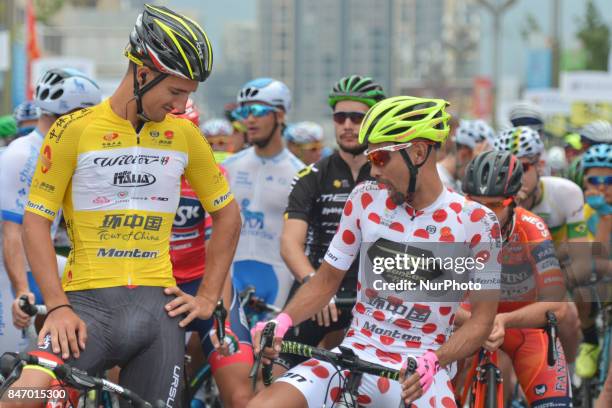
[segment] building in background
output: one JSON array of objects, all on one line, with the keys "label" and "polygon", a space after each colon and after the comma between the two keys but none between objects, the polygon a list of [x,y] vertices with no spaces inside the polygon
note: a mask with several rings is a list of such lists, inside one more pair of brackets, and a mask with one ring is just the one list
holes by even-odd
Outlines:
[{"label": "building in background", "polygon": [[323,120],[330,115],[325,101],[330,88],[337,79],[344,75],[355,73],[372,76],[383,85],[389,95],[404,92],[442,96],[471,95],[471,80],[478,68],[478,40],[480,23],[474,0],[259,0],[257,10],[259,51],[255,69],[257,76],[270,76],[285,81],[294,93],[294,120]]}]

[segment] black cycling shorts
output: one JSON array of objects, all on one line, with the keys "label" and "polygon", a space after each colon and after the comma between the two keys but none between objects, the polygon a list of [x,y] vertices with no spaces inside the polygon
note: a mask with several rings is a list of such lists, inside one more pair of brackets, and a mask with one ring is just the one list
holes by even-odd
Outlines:
[{"label": "black cycling shorts", "polygon": [[[118,287],[66,292],[75,313],[85,322],[87,329],[86,349],[82,350],[78,359],[70,358],[65,362],[71,366],[85,371],[90,375],[98,376],[106,370],[118,365],[121,369],[120,376],[120,384],[134,392],[144,399],[151,402],[158,400],[165,401],[168,407],[180,407],[184,373],[185,334],[179,323],[183,316],[170,317],[163,307],[175,297],[164,295],[164,288],[139,286],[134,288]],[[50,353],[57,357],[61,357],[52,352],[50,337],[46,336],[44,346],[39,347],[36,354],[41,355],[41,351]]]}]

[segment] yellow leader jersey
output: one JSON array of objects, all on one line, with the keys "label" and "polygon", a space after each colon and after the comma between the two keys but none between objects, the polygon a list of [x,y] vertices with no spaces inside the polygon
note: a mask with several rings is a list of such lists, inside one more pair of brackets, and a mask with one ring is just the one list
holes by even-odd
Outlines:
[{"label": "yellow leader jersey", "polygon": [[93,108],[80,110],[59,118],[45,137],[33,179],[26,210],[53,221],[62,206],[72,247],[62,281],[64,290],[69,291],[131,285],[167,287],[175,285],[169,253],[169,244],[172,225],[180,197],[181,175],[185,175],[208,212],[215,212],[233,200],[226,180],[216,165],[211,148],[195,125],[189,121],[167,115],[163,122],[147,122],[138,135],[130,122],[113,113],[108,99]]}]

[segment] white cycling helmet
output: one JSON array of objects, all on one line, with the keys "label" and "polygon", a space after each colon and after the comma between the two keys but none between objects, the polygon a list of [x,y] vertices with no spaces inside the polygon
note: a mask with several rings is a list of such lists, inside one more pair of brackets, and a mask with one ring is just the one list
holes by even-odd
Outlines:
[{"label": "white cycling helmet", "polygon": [[307,121],[290,124],[284,131],[284,136],[287,141],[300,145],[322,141],[324,132],[322,127],[316,123]]},{"label": "white cycling helmet", "polygon": [[44,74],[37,84],[35,91],[35,101],[37,105],[41,110],[57,115],[62,115],[76,109],[90,107],[99,104],[102,98],[101,92],[99,86],[92,80],[79,71],[72,69],[51,69]]},{"label": "white cycling helmet", "polygon": [[511,108],[509,118],[513,126],[532,126],[540,128],[544,125],[544,117],[540,107],[528,101],[520,101]]},{"label": "white cycling helmet", "polygon": [[288,87],[283,82],[269,78],[259,78],[250,81],[244,85],[238,94],[237,99],[238,104],[241,104],[249,102],[263,102],[272,106],[283,108],[284,112],[289,112],[291,105],[291,93]]},{"label": "white cycling helmet", "polygon": [[557,171],[565,169],[567,166],[567,162],[566,158],[565,151],[562,147],[556,146],[552,146],[546,153],[546,164],[553,170],[557,170]]},{"label": "white cycling helmet", "polygon": [[579,132],[581,136],[595,143],[612,143],[612,126],[609,121],[603,120],[596,120],[584,126]]},{"label": "white cycling helmet", "polygon": [[495,138],[495,134],[492,128],[483,120],[461,120],[454,137],[456,143],[467,146],[471,149],[475,148],[476,144],[486,141],[492,142]]},{"label": "white cycling helmet", "polygon": [[220,119],[214,118],[206,121],[201,125],[200,129],[205,137],[212,137],[222,135],[226,135],[228,136],[233,134],[233,128],[230,122],[224,119]]},{"label": "white cycling helmet", "polygon": [[510,152],[519,158],[540,155],[544,150],[544,146],[537,131],[527,126],[520,126],[518,127],[510,128],[501,132],[494,142],[494,150],[499,151],[508,151]]}]

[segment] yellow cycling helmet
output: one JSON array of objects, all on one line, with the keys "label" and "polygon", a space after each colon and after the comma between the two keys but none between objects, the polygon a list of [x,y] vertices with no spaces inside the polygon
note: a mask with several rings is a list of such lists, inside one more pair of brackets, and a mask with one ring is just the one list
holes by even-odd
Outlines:
[{"label": "yellow cycling helmet", "polygon": [[397,96],[382,100],[374,105],[367,113],[364,119],[359,132],[359,143],[379,143],[388,142],[403,143],[419,138],[441,143],[445,141],[449,133],[449,127],[448,122],[451,116],[444,110],[449,104],[446,100],[413,97],[409,96]]}]

